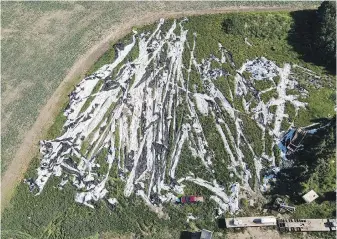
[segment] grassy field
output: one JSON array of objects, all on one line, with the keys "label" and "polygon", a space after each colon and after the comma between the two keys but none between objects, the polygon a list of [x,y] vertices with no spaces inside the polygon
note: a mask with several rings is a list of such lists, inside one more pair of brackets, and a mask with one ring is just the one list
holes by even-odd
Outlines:
[{"label": "grassy field", "polygon": [[2,78],[1,84],[2,104],[1,146],[2,150],[2,159],[1,168],[3,173],[13,158],[18,147],[38,116],[40,110],[67,74],[73,64],[77,60],[100,40],[110,32],[118,28],[118,26],[132,19],[153,13],[164,12],[171,13],[187,11],[210,10],[215,10],[228,7],[241,6],[261,7],[275,5],[300,7],[313,5],[313,3],[299,3],[255,2],[251,3],[245,2],[207,2],[183,3],[157,2],[153,3],[141,2],[135,4],[130,2],[79,3],[29,2],[6,2],[1,4],[2,36],[1,66]]},{"label": "grassy field", "polygon": [[181,16],[221,12],[242,11],[264,11],[268,9],[278,9],[311,8],[319,3],[313,2],[246,2],[164,3],[149,3],[143,2],[135,4],[118,2],[92,3],[2,3],[2,80],[1,85],[2,100],[1,151],[1,176],[3,180],[2,189],[2,208],[6,206],[13,193],[14,189],[23,176],[32,158],[38,154],[38,141],[47,137],[47,131],[52,124],[66,102],[68,95],[80,79],[79,75],[84,75],[94,63],[109,47],[109,43],[115,42],[126,35],[133,26],[140,26],[151,23],[162,17],[169,18]]},{"label": "grassy field", "polygon": [[[115,184],[112,193],[120,203],[112,212],[104,203],[97,203],[95,211],[74,202],[74,194],[69,184],[60,192],[56,187],[56,180],[48,183],[42,194],[34,197],[28,190],[27,185],[20,183],[9,206],[2,215],[2,238],[98,238],[98,234],[111,232],[119,234],[135,233],[146,238],[178,238],[181,230],[200,228],[205,228],[216,231],[215,238],[219,238],[226,233],[217,223],[213,216],[215,204],[209,200],[197,207],[191,206],[180,206],[166,205],[165,211],[169,214],[170,220],[160,219],[144,205],[139,198],[133,197],[126,200],[123,196],[123,182],[111,176],[110,181]],[[287,40],[287,29],[291,29],[292,17],[289,12],[280,12],[276,13],[253,13],[239,14],[243,17],[248,17],[257,27],[266,19],[270,19],[272,23],[271,28],[279,29],[278,20],[286,24],[275,38],[270,34],[253,36],[248,32],[249,42],[253,44],[251,48],[245,43],[242,35],[224,33],[223,20],[233,18],[232,14],[223,14],[192,17],[185,26],[189,30],[188,38],[192,38],[193,31],[198,33],[197,44],[198,48],[196,57],[200,59],[210,55],[217,47],[217,43],[221,42],[233,54],[235,63],[239,66],[247,59],[251,59],[258,56],[264,56],[276,62],[281,66],[287,62],[295,63],[312,70],[322,76],[332,77],[323,68],[302,60],[301,55],[294,50]],[[333,87],[326,87],[332,82],[327,79],[323,81],[324,88],[316,89],[304,80],[303,76],[303,85],[310,92],[308,100],[309,105],[307,111],[301,112],[296,120],[298,126],[310,124],[312,118],[325,117],[333,113],[334,100],[331,96],[335,92]],[[299,206],[303,209],[297,217],[312,217],[317,212],[321,213],[318,217],[329,217],[333,215],[333,207],[328,203],[315,204],[311,207]],[[224,152],[220,137],[213,129],[207,129],[210,119],[205,118],[202,123],[215,154],[215,158],[222,158]],[[61,132],[64,119],[61,112],[47,133],[47,138],[54,138]],[[247,130],[251,143],[260,141],[260,135],[248,119],[243,123],[248,125]],[[90,73],[105,63],[110,62],[114,54],[112,48],[91,68]],[[206,196],[210,192],[191,183],[186,190],[187,194],[197,192]],[[33,177],[40,159],[34,158],[25,177]],[[186,217],[188,213],[197,214],[202,219],[195,223],[186,223]],[[34,85],[38,90],[42,84],[48,87],[47,80],[52,79],[45,70],[45,76],[40,78],[43,83]],[[189,167],[202,167],[202,165],[189,165],[187,157],[182,159],[180,167],[185,169]],[[221,164],[220,160],[216,160],[224,170],[219,176],[226,180],[227,171],[225,166]],[[48,95],[43,89],[41,95],[36,95],[36,102],[40,102],[42,98]],[[27,114],[31,109],[21,109],[18,102],[21,114]],[[26,98],[22,97],[16,101],[23,104]],[[15,141],[7,140],[12,143],[5,142],[4,149]],[[59,69],[58,74],[62,74],[61,65],[53,70]],[[58,81],[56,80],[49,87],[56,86]],[[60,8],[68,5],[62,4],[54,7]],[[65,64],[58,57],[58,64]],[[258,212],[257,208],[253,208],[252,212]],[[14,114],[20,114],[12,108]],[[49,11],[43,8],[38,11]],[[16,121],[14,126],[20,125]],[[71,49],[71,43],[67,48]],[[28,92],[34,92],[33,88]],[[39,107],[35,103],[34,107]],[[212,3],[216,5],[221,3]]]},{"label": "grassy field", "polygon": [[241,11],[264,10],[268,7],[279,8],[300,8],[311,7],[318,3],[266,2],[224,2],[186,3],[182,2],[172,3],[167,2],[163,3],[158,2],[152,3],[141,2],[134,4],[129,2],[79,3],[56,3],[52,2],[44,3],[33,3],[29,2],[11,3],[7,2],[2,4],[2,24],[1,28],[2,50],[2,68],[1,97],[2,101],[1,150],[1,176],[3,180],[2,189],[2,208],[6,206],[10,199],[16,186],[23,176],[32,158],[38,154],[38,141],[47,137],[47,132],[55,120],[58,113],[66,102],[68,95],[80,79],[79,75],[84,75],[94,63],[109,47],[109,43],[114,42],[126,35],[133,26],[140,26],[151,23],[162,17],[166,18],[189,15],[234,11]]}]

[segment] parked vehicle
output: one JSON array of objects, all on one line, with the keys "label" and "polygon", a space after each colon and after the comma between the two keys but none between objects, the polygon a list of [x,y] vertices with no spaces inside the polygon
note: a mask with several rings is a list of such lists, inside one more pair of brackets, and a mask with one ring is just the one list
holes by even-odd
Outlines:
[{"label": "parked vehicle", "polygon": [[176,203],[181,204],[192,204],[200,202],[203,202],[204,200],[202,196],[196,196],[192,195],[190,196],[183,196],[176,199]]}]

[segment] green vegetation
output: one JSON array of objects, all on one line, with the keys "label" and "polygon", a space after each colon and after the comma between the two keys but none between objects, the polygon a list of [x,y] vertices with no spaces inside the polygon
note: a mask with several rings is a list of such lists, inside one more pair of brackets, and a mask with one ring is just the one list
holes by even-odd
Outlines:
[{"label": "green vegetation", "polygon": [[214,80],[214,85],[220,90],[229,102],[231,101],[231,93],[230,93],[232,89],[229,84],[229,76],[225,76],[218,78],[215,82]]},{"label": "green vegetation", "polygon": [[196,177],[198,177],[209,180],[211,174],[208,174],[208,172],[206,168],[202,163],[201,159],[196,157],[192,156],[186,142],[183,145],[181,152],[181,155],[179,159],[179,163],[177,168],[176,175],[177,178],[181,178],[185,176],[190,172],[193,172]]},{"label": "green vegetation", "polygon": [[[276,38],[281,39],[285,39],[290,28],[291,17],[287,15],[279,13],[259,14],[260,13],[242,14],[238,14],[232,13],[226,15],[223,24],[224,31],[228,34],[238,35],[242,37],[270,39]],[[276,29],[275,26],[279,26]]]},{"label": "green vegetation", "polygon": [[196,89],[196,92],[203,93],[204,91],[204,89],[201,80],[200,82],[200,77],[198,73],[196,71],[194,67],[195,66],[192,66],[190,74],[190,76],[188,84],[188,88],[193,92],[194,88],[195,85]]},{"label": "green vegetation", "polygon": [[256,154],[261,155],[263,151],[263,147],[261,142],[262,136],[262,131],[258,126],[254,120],[243,114],[242,113],[241,117],[243,125],[244,131],[245,132],[243,132],[248,141],[252,146]]},{"label": "green vegetation", "polygon": [[113,61],[115,58],[115,50],[113,46],[111,46],[109,50],[104,53],[94,64],[91,68],[87,71],[86,76],[88,76],[95,72],[96,71],[101,67],[106,64]]},{"label": "green vegetation", "polygon": [[288,28],[293,28],[295,19],[293,17],[293,13],[287,12],[276,12],[270,13],[266,12],[262,13],[248,13],[230,14],[220,15],[222,14],[212,15],[196,16],[190,19],[184,26],[188,29],[187,39],[193,42],[193,32],[197,32],[196,45],[198,46],[195,53],[195,56],[199,62],[201,59],[209,56],[211,52],[217,56],[218,43],[220,42],[228,51],[232,53],[234,61],[237,67],[241,66],[247,59],[264,56],[270,60],[274,61],[280,66],[287,62],[300,65],[316,72],[319,74],[325,73],[324,69],[309,62],[306,62],[301,59],[301,54],[294,50],[293,46],[289,42],[289,37],[288,33],[284,33],[281,38],[264,38],[251,36],[248,41],[253,44],[252,48],[245,43],[243,36],[233,33],[226,33],[223,28],[223,23],[225,18],[229,18],[228,15],[233,16],[239,15],[240,17],[250,19],[261,15],[261,19],[268,16],[269,22],[274,24],[270,26],[270,31],[279,29],[280,25],[276,22],[280,17],[283,19],[287,19]]},{"label": "green vegetation", "polygon": [[265,133],[265,151],[268,156],[271,156],[272,154],[272,150],[273,150],[272,146],[273,140],[272,136],[271,136],[267,133]]},{"label": "green vegetation", "polygon": [[321,5],[318,9],[318,11],[314,10],[297,11],[292,13],[292,16],[294,20],[293,25],[288,38],[289,44],[293,46],[294,50],[301,54],[301,57],[306,61],[315,63],[317,65],[325,66],[327,71],[336,74],[336,3],[333,1],[323,1]]},{"label": "green vegetation", "polygon": [[[296,211],[295,217],[310,218],[310,217],[325,218],[336,218],[336,208],[331,206],[336,204],[336,196],[335,192],[336,184],[335,178],[336,178],[335,156],[336,152],[336,116],[333,117],[329,119],[323,118],[317,121],[323,126],[330,122],[330,126],[320,129],[315,135],[308,135],[303,142],[304,148],[303,150],[299,150],[294,156],[294,165],[290,168],[285,168],[280,171],[271,194],[288,195],[293,203],[299,204],[299,208]],[[315,203],[304,205],[301,196],[312,189],[317,192],[320,196]]]},{"label": "green vegetation", "polygon": [[[92,91],[90,96],[86,99],[85,103],[82,107],[80,111],[81,113],[88,109],[88,108],[93,100],[94,100],[94,96],[91,95],[94,94],[98,92],[101,88],[103,86],[104,82],[103,80],[99,80],[98,82]],[[92,73],[98,69],[100,64],[101,63],[98,63],[91,69],[95,69]],[[98,67],[97,68],[97,69],[94,68]]]},{"label": "green vegetation", "polygon": [[224,148],[222,140],[220,135],[214,126],[215,124],[215,119],[211,116],[199,116],[204,133],[207,141],[214,153],[213,163],[215,167],[217,169],[215,173],[215,177],[221,184],[226,185],[227,190],[228,189],[230,185],[228,165],[230,160],[228,155],[225,149]]},{"label": "green vegetation", "polygon": [[81,113],[87,110],[91,103],[94,99],[96,97],[92,96],[89,96],[86,100],[80,111]]},{"label": "green vegetation", "polygon": [[46,139],[53,139],[56,137],[57,137],[62,134],[63,130],[64,132],[63,126],[66,121],[66,117],[63,113],[66,108],[66,107],[68,104],[68,103],[64,105],[61,110],[56,117],[52,125],[48,130],[46,135]]},{"label": "green vegetation", "polygon": [[260,80],[258,81],[254,81],[254,85],[255,89],[261,91],[266,90],[274,86],[275,85],[271,82],[273,81],[267,80]]},{"label": "green vegetation", "polygon": [[[190,12],[224,8],[230,6],[245,6],[262,7],[275,6],[304,8],[317,5],[317,3],[303,2],[247,2],[243,1],[231,2],[219,1],[207,2],[168,2],[164,4],[160,2],[114,2],[32,2],[27,1],[23,2],[4,2],[1,6],[2,49],[1,54],[2,72],[1,91],[2,97],[1,160],[1,171],[4,172],[23,139],[24,134],[29,130],[37,118],[40,110],[60,84],[77,60],[81,58],[81,65],[76,65],[76,74],[80,74],[97,60],[97,56],[102,49],[101,46],[95,48],[94,54],[87,58],[81,57],[91,48],[110,34],[111,30],[116,30],[112,36],[124,37],[125,27],[130,24],[138,25],[133,29],[152,30],[155,25],[151,24],[144,28],[139,26],[153,17],[158,16],[158,12],[163,13],[162,17],[172,17],[174,13],[185,11]],[[91,68],[91,72],[114,58],[114,51],[112,50]],[[78,83],[79,79],[74,79],[69,80],[70,88]],[[54,107],[61,109],[64,102],[55,103]],[[61,93],[65,99],[69,92],[66,90]],[[113,39],[113,45],[117,39]]]},{"label": "green vegetation", "polygon": [[288,120],[288,122],[293,122],[296,112],[295,108],[291,103],[287,102],[285,104],[285,109],[284,113],[287,114],[288,114],[288,118],[284,120]]},{"label": "green vegetation", "polygon": [[336,1],[324,1],[318,9],[317,13],[317,27],[318,29],[315,35],[317,39],[316,44],[319,50],[318,52],[321,57],[322,61],[331,69],[335,69],[336,65]]},{"label": "green vegetation", "polygon": [[311,87],[307,89],[311,90],[310,91],[309,97],[305,98],[304,101],[308,102],[307,109],[300,109],[297,116],[294,121],[296,126],[304,126],[310,124],[312,119],[321,118],[321,117],[325,118],[330,117],[334,114],[334,110],[333,106],[336,101],[330,96],[335,95],[335,89],[326,87],[317,90]]},{"label": "green vegetation", "polygon": [[[2,219],[2,238],[9,238],[16,236],[15,238],[83,238],[88,237],[98,232],[111,231],[122,234],[134,232],[142,236],[144,224],[149,226],[147,233],[160,234],[160,229],[165,230],[167,222],[162,219],[158,219],[157,215],[145,207],[141,199],[133,197],[128,200],[124,200],[122,191],[118,194],[115,190],[119,189],[123,191],[123,187],[119,186],[120,182],[114,181],[114,196],[117,196],[119,204],[112,212],[105,203],[101,203],[95,204],[95,210],[90,209],[74,202],[74,192],[71,186],[67,186],[60,192],[54,179],[47,186],[42,194],[37,197],[27,191],[26,185],[22,184],[19,186],[16,197],[18,199],[11,204],[11,208],[6,211]],[[175,236],[175,231],[171,231],[172,235]]]},{"label": "green vegetation", "polygon": [[275,100],[278,96],[278,94],[276,90],[277,89],[273,89],[268,91],[267,91],[260,94],[260,95],[261,100],[265,103],[269,103],[267,102],[270,101],[273,97]]},{"label": "green vegetation", "polygon": [[[164,211],[170,215],[170,220],[159,219],[156,214],[150,211],[138,197],[124,198],[123,194],[124,182],[117,178],[117,169],[114,165],[110,175],[109,184],[111,189],[109,196],[116,197],[119,203],[112,211],[104,202],[95,203],[95,211],[74,202],[74,191],[71,185],[66,185],[62,191],[57,190],[57,180],[52,178],[40,196],[35,196],[29,192],[26,185],[21,182],[9,206],[2,215],[2,237],[7,238],[84,238],[111,231],[118,234],[134,233],[143,238],[178,238],[181,229],[204,228],[220,232],[213,218],[215,203],[208,198],[210,191],[191,183],[186,183],[186,194],[200,193],[207,199],[204,204],[181,206],[166,204]],[[189,29],[187,39],[193,39],[193,32],[198,32],[196,55],[198,60],[207,57],[217,49],[219,42],[232,53],[236,66],[240,66],[245,61],[261,55],[282,65],[286,62],[296,63],[321,74],[325,73],[324,69],[308,62],[304,62],[290,44],[287,38],[288,30],[294,26],[293,14],[286,12],[273,13],[260,13],[222,14],[191,17],[184,27]],[[337,170],[333,166],[333,132],[334,128],[329,128],[330,131],[321,133],[318,145],[313,138],[309,138],[305,148],[313,149],[308,152],[300,152],[297,163],[293,169],[287,169],[280,172],[280,179],[274,186],[274,194],[290,195],[293,201],[300,204],[299,194],[312,187],[325,198],[335,186],[334,179]],[[211,116],[200,116],[202,126],[208,143],[214,154],[213,164],[218,169],[215,176],[218,181],[228,188],[230,182],[228,165],[229,159],[219,134],[214,126],[216,120]],[[310,93],[308,99],[308,110],[300,110],[294,125],[304,125],[310,123],[310,120],[333,113],[331,94],[335,89],[321,88],[315,91],[307,87]],[[185,142],[177,171],[177,176],[185,175],[189,170],[197,171],[196,176],[204,178],[209,177],[200,159],[193,157]],[[334,201],[325,200],[321,204],[299,205],[295,217],[332,217],[334,212],[332,205]],[[246,115],[242,115],[245,136],[257,154],[262,153],[263,149],[261,129],[257,127],[255,122]],[[234,79],[229,75],[214,82],[229,100],[229,88],[234,91]],[[89,71],[88,75],[115,58],[114,50],[112,46],[95,64]],[[48,133],[48,138],[54,138],[60,134],[65,119],[61,111]],[[266,134],[265,139],[266,152],[270,156],[273,149],[278,166],[280,163],[279,151],[276,146],[272,149],[272,138]],[[202,93],[203,89],[195,69],[191,71],[189,89],[196,85],[196,91]],[[242,150],[251,171],[255,168],[252,154],[242,139]],[[177,108],[177,130],[184,123],[185,103]],[[33,177],[40,160],[35,158],[24,178]],[[186,217],[189,212],[200,217],[195,223],[186,223]],[[243,113],[242,99],[234,96],[233,104]],[[235,126],[231,120],[225,120],[236,139]],[[261,95],[266,102],[276,92],[270,91]],[[270,83],[261,82],[256,87],[260,90],[268,88]],[[245,35],[253,44],[252,48],[243,42]],[[119,143],[119,130],[115,132],[116,148]],[[292,114],[293,110],[290,105],[286,105],[286,113]],[[104,161],[107,151],[104,151],[98,161]],[[185,67],[189,60],[188,53],[183,60]],[[257,179],[253,177],[250,183],[253,188]],[[137,48],[131,55],[132,60],[137,54]],[[176,140],[170,135],[170,145]],[[247,207],[247,201],[241,201],[242,206]],[[143,28],[149,30],[154,25]],[[236,71],[227,66],[230,72]],[[280,79],[274,78],[275,84]],[[90,146],[85,145],[83,150]],[[225,23],[227,27],[223,32]],[[275,29],[275,35],[271,32]],[[101,173],[108,169],[104,168]],[[90,103],[89,98],[86,103]]]}]

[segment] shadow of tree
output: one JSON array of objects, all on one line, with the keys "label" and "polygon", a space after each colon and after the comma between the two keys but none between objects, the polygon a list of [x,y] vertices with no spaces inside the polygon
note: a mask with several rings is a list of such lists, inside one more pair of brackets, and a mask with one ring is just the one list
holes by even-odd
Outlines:
[{"label": "shadow of tree", "polygon": [[226,223],[225,218],[220,218],[217,220],[218,228],[224,229],[225,227],[226,229]]},{"label": "shadow of tree", "polygon": [[326,71],[332,74],[336,74],[336,63],[326,66],[326,55],[321,53],[322,49],[318,48],[315,43],[315,34],[317,34],[317,10],[302,10],[298,11],[290,12],[294,22],[292,27],[288,34],[288,39],[287,37],[288,44],[292,46],[294,51],[298,52],[304,61],[313,63],[317,65],[325,67]]},{"label": "shadow of tree", "polygon": [[319,203],[320,204],[324,202],[325,201],[336,201],[336,192],[334,191],[331,191],[327,192],[323,193],[325,194],[320,195],[320,197],[316,200],[318,204]]},{"label": "shadow of tree", "polygon": [[[277,176],[277,180],[271,183],[271,189],[268,195],[272,195],[289,196],[290,200],[296,204],[300,204],[304,202],[301,197],[304,189],[303,183],[307,182],[311,176],[316,170],[320,162],[317,158],[323,158],[333,153],[336,146],[336,115],[330,119],[326,118],[320,118],[311,121],[319,123],[320,129],[314,134],[307,134],[302,143],[303,149],[293,154],[291,158],[293,166],[281,169]],[[329,195],[325,195],[331,199],[333,196]],[[337,200],[335,196],[333,200]],[[331,133],[333,137],[331,140]]]},{"label": "shadow of tree", "polygon": [[309,178],[308,171],[308,167],[306,167],[302,165],[301,166],[299,162],[295,164],[290,168],[285,168],[281,170],[278,174],[276,182],[272,182],[271,185],[272,190],[267,194],[269,194],[274,196],[275,198],[275,195],[284,196],[289,196],[290,200],[295,203],[299,204],[303,202],[303,199],[301,198],[301,194],[304,188],[301,182],[305,181]]},{"label": "shadow of tree", "polygon": [[200,239],[201,233],[202,232],[196,232],[182,231],[180,235],[180,239]]}]

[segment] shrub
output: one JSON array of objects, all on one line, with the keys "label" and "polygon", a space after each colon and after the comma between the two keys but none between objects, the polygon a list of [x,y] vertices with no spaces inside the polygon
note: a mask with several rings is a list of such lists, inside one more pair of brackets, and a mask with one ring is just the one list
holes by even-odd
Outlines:
[{"label": "shrub", "polygon": [[317,23],[316,44],[318,47],[318,53],[320,54],[321,58],[326,64],[328,66],[334,68],[336,61],[336,1],[324,1],[318,9],[317,14]]},{"label": "shrub", "polygon": [[228,34],[237,35],[241,35],[245,37],[252,37],[270,39],[276,38],[279,39],[285,39],[290,28],[291,18],[285,14],[276,13],[274,14],[260,14],[248,13],[246,14],[228,14],[223,22],[223,30]]}]

